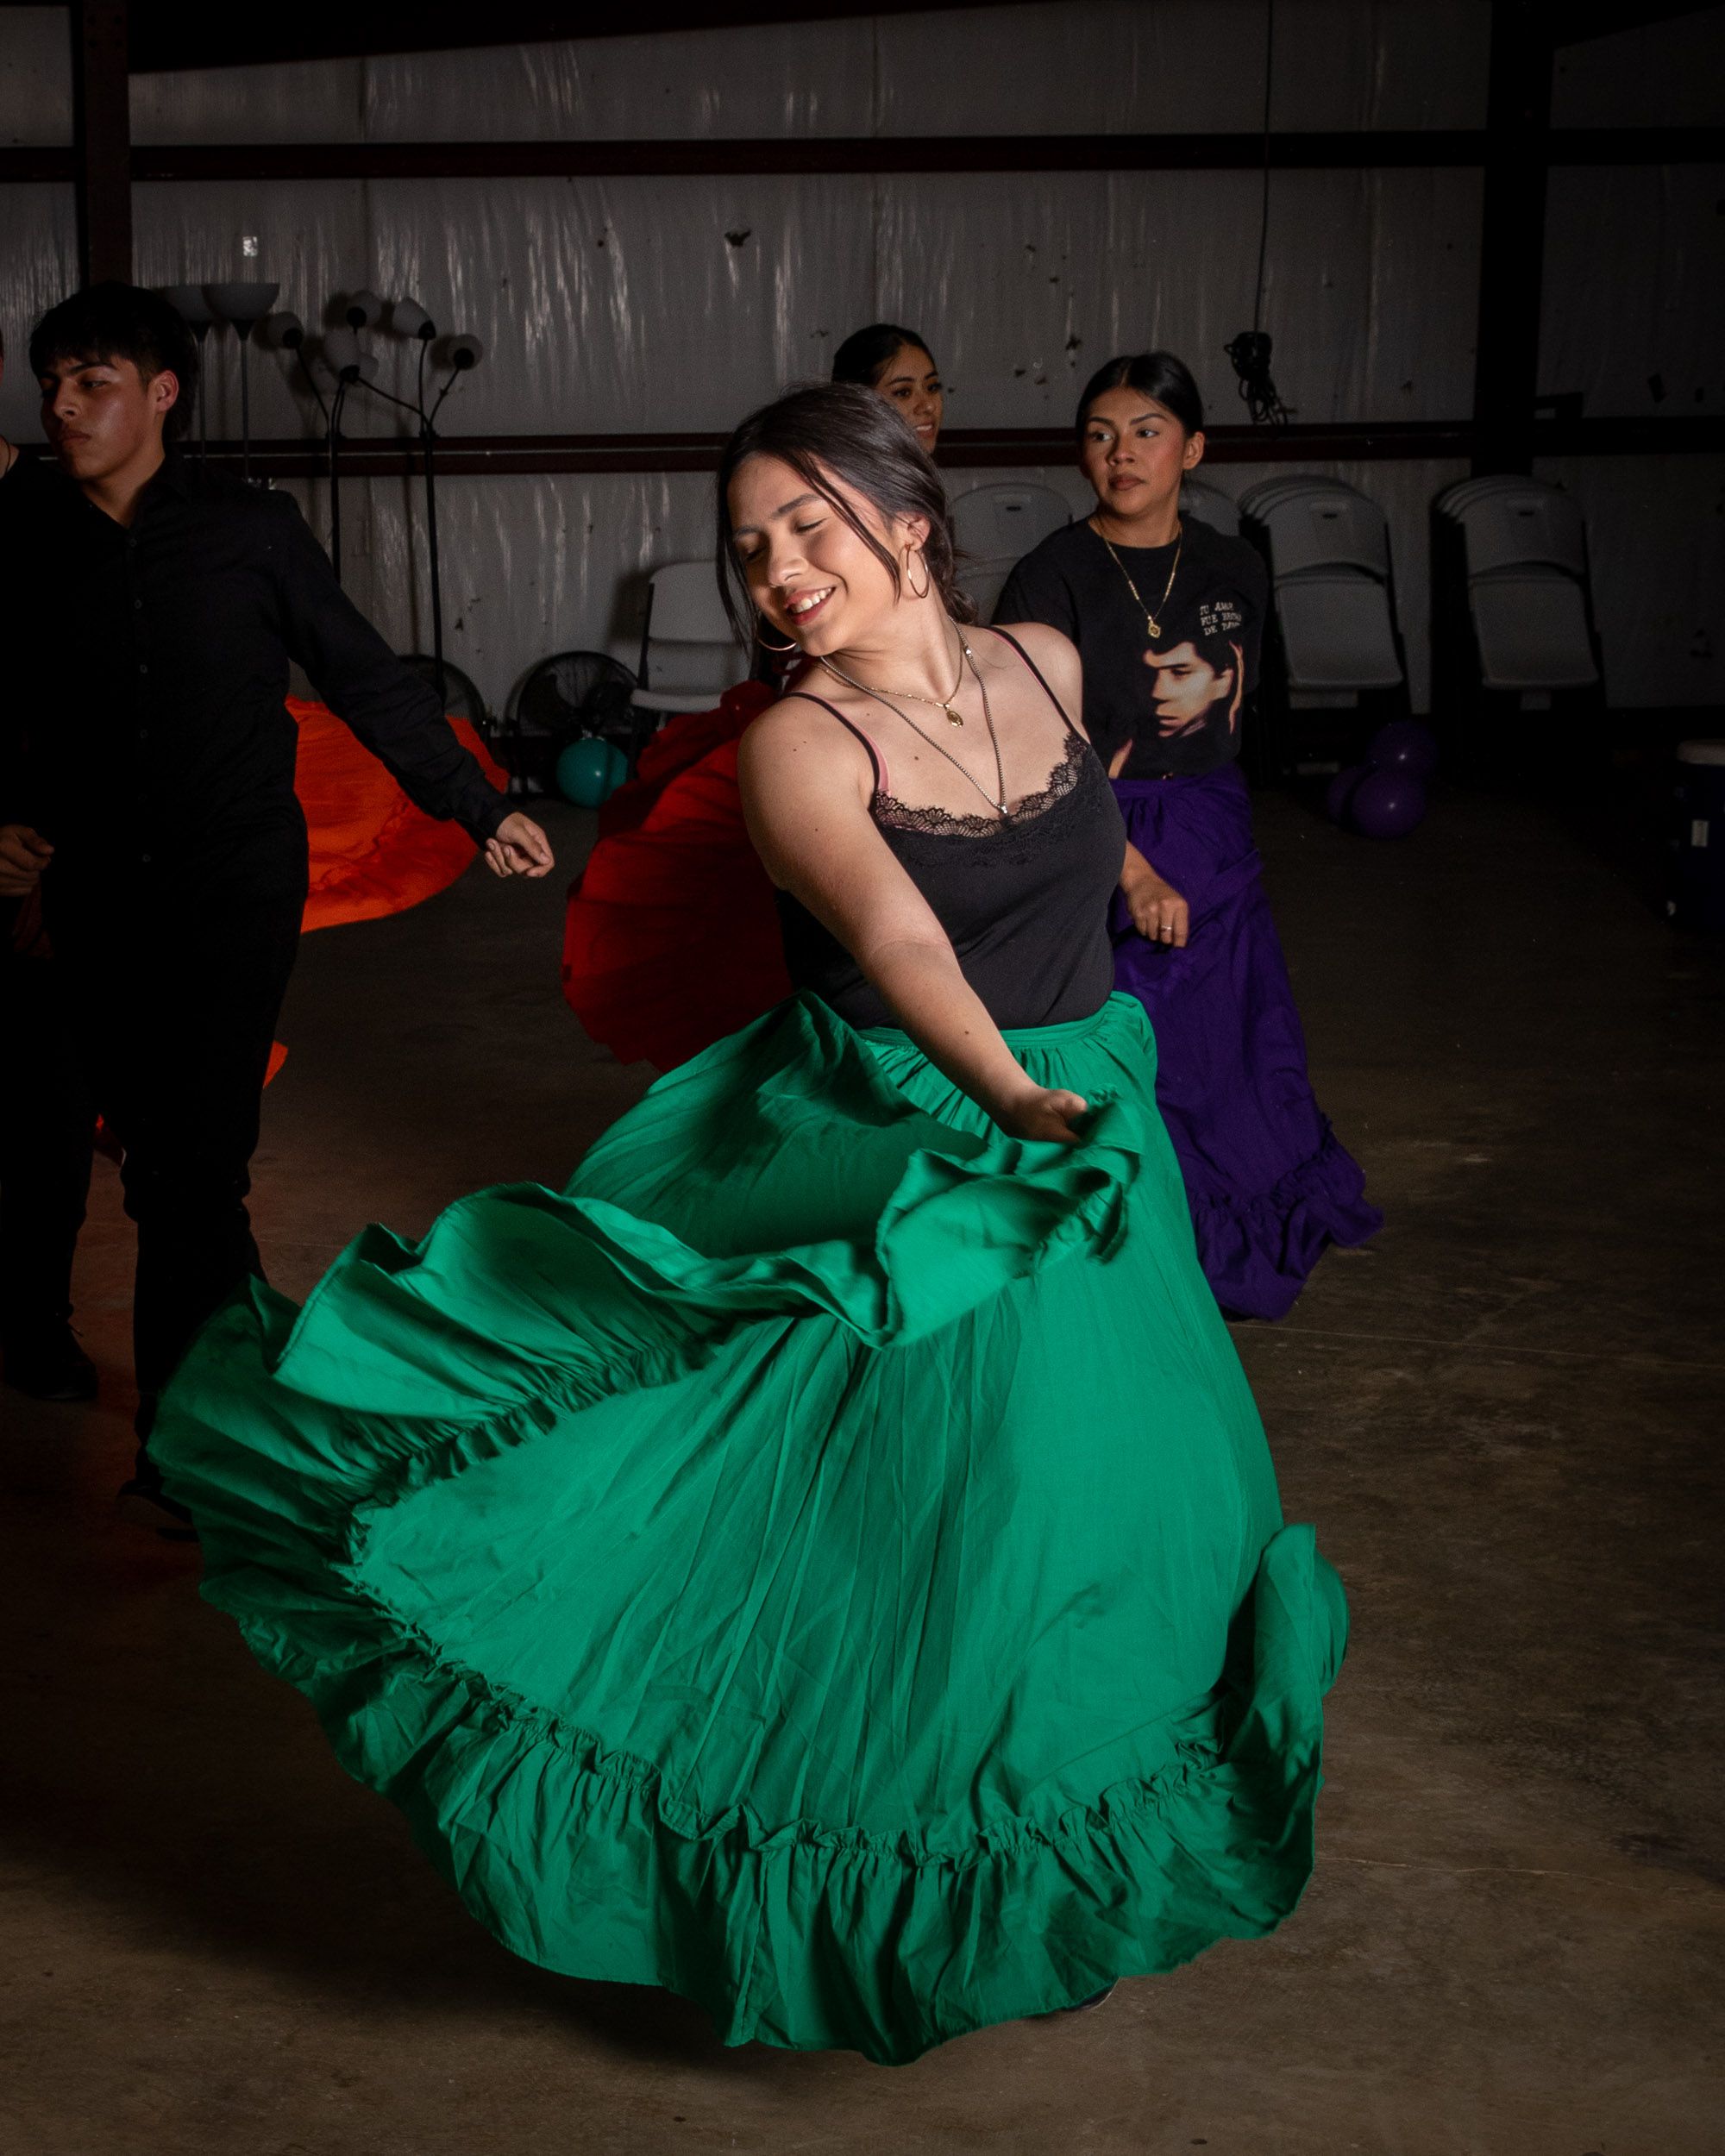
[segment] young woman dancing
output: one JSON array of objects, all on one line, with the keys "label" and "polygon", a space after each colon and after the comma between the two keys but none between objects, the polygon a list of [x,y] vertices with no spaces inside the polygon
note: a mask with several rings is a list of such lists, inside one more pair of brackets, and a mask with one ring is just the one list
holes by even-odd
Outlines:
[{"label": "young woman dancing", "polygon": [[[565,995],[587,1032],[625,1061],[646,1060],[662,1070],[673,1067],[781,1000],[788,986],[769,887],[743,825],[736,771],[742,731],[776,692],[752,680],[727,691],[717,710],[673,719],[645,747],[635,780],[601,812],[599,838],[569,897],[562,969]],[[935,363],[919,334],[899,325],[876,323],[847,336],[833,358],[832,379],[867,388],[902,418],[926,454],[934,454],[943,416],[943,392]],[[799,650],[760,630],[775,649],[774,670],[801,665]]]},{"label": "young woman dancing", "polygon": [[1302,1027],[1260,874],[1246,787],[1238,767],[1242,707],[1255,681],[1268,584],[1255,550],[1179,513],[1180,481],[1203,455],[1202,404],[1189,370],[1170,353],[1110,360],[1087,384],[1076,415],[1079,461],[1097,497],[1094,512],[1053,534],[1019,563],[1000,593],[996,619],[1051,624],[1073,641],[1083,657],[1085,724],[1111,775],[1131,839],[1113,919],[1117,985],[1144,1004],[1158,1049],[1157,1098],[1182,1170],[1203,1270],[1225,1311],[1270,1319],[1286,1314],[1327,1245],[1362,1242],[1382,1226],[1382,1215],[1364,1199],[1362,1171],[1339,1142],[1312,1095]]},{"label": "young woman dancing", "polygon": [[796,996],[660,1082],[590,1153],[565,1191],[497,1188],[456,1204],[416,1247],[369,1228],[298,1309],[255,1282],[210,1326],[163,1403],[160,1457],[202,1532],[209,1597],[236,1615],[259,1658],[309,1695],[349,1770],[397,1802],[474,1915],[518,1953],[566,1973],[667,1986],[705,2003],[726,2041],[854,2049],[893,2062],[982,2025],[1081,2003],[1120,1977],[1170,1969],[1218,1938],[1264,1934],[1291,1910],[1310,1869],[1323,1693],[1340,1658],[1346,1608],[1308,1527],[1283,1526],[1265,1441],[1228,1334],[1195,1262],[1178,1174],[1154,1106],[1151,1033],[1137,1001],[1114,993],[1104,918],[1126,846],[1118,808],[1078,727],[1076,655],[1045,629],[1016,641],[961,620],[940,484],[913,437],[869,395],[839,385],[792,395],[742,424],[720,473],[725,550],[760,620],[818,663],[749,733],[742,770],[747,816],[782,902]]}]

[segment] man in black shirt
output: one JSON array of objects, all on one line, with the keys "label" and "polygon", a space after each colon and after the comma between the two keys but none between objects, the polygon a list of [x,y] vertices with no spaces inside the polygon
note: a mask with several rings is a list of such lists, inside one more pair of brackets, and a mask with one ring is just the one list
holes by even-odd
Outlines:
[{"label": "man in black shirt", "polygon": [[[307,886],[306,833],[293,786],[296,729],[284,705],[294,660],[422,810],[463,824],[497,874],[543,876],[555,864],[543,831],[500,798],[449,727],[433,692],[404,667],[348,600],[291,498],[191,470],[168,446],[191,401],[197,348],[177,313],[152,292],[112,285],[91,288],[49,313],[30,342],[47,432],[65,480],[38,520],[20,580],[24,604],[8,643],[8,723],[22,730],[0,806],[0,877],[39,876],[47,928],[66,978],[81,1055],[102,1112],[124,1149],[123,1189],[140,1237],[134,1324],[141,1438],[147,1438],[157,1394],[199,1325],[259,1261],[245,1204],[270,1044],[295,953]],[[142,1453],[136,1493],[155,1498],[160,1486]]]},{"label": "man in black shirt", "polygon": [[[38,1399],[68,1402],[94,1396],[97,1372],[72,1330],[72,1273],[91,1177],[96,1114],[74,1056],[61,1005],[64,970],[53,965],[42,924],[34,873],[0,869],[0,1375],[8,1385]],[[0,437],[0,604],[11,604],[16,583],[16,538],[25,536],[55,487],[41,459]],[[0,771],[0,798],[8,790]]]}]

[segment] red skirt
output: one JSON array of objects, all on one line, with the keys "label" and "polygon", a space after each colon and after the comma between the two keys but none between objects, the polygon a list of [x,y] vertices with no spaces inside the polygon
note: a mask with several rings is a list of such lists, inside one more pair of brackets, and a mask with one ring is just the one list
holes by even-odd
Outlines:
[{"label": "red skirt", "polygon": [[757,1018],[789,994],[773,891],[744,827],[737,775],[738,743],[748,725],[781,691],[747,681],[726,691],[718,710],[673,719],[643,751],[637,776],[600,810],[599,840],[569,894],[562,970],[565,995],[586,1031],[625,1062],[645,1060],[662,1071],[681,1063]]}]

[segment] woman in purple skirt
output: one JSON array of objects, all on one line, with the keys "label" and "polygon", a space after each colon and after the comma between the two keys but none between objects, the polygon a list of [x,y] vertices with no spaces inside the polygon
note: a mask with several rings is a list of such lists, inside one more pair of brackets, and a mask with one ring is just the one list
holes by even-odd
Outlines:
[{"label": "woman in purple skirt", "polygon": [[1113,781],[1132,840],[1113,917],[1117,987],[1140,1000],[1151,1019],[1158,1050],[1157,1098],[1183,1171],[1201,1263],[1220,1307],[1232,1314],[1273,1319],[1286,1314],[1327,1244],[1355,1244],[1376,1232],[1383,1216],[1364,1199],[1362,1170],[1339,1142],[1311,1093],[1302,1027],[1262,882],[1247,791],[1238,766],[1241,706],[1255,677],[1268,587],[1264,566],[1251,547],[1179,513],[1180,481],[1203,455],[1202,401],[1189,369],[1172,354],[1153,353],[1111,360],[1086,385],[1076,418],[1081,467],[1097,494],[1094,513],[1053,534],[1016,565],[994,611],[998,623],[1047,623],[1075,642],[1083,659],[1084,724]]}]

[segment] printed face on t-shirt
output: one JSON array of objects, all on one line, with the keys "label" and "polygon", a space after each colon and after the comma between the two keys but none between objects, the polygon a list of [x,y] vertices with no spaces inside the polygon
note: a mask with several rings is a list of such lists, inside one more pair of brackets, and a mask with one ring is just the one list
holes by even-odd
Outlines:
[{"label": "printed face on t-shirt", "polygon": [[1186,639],[1164,650],[1145,649],[1142,659],[1152,675],[1152,703],[1160,736],[1166,740],[1199,731],[1217,705],[1225,704],[1229,733],[1235,731],[1240,704],[1244,667],[1240,645],[1208,637],[1201,642]]}]

